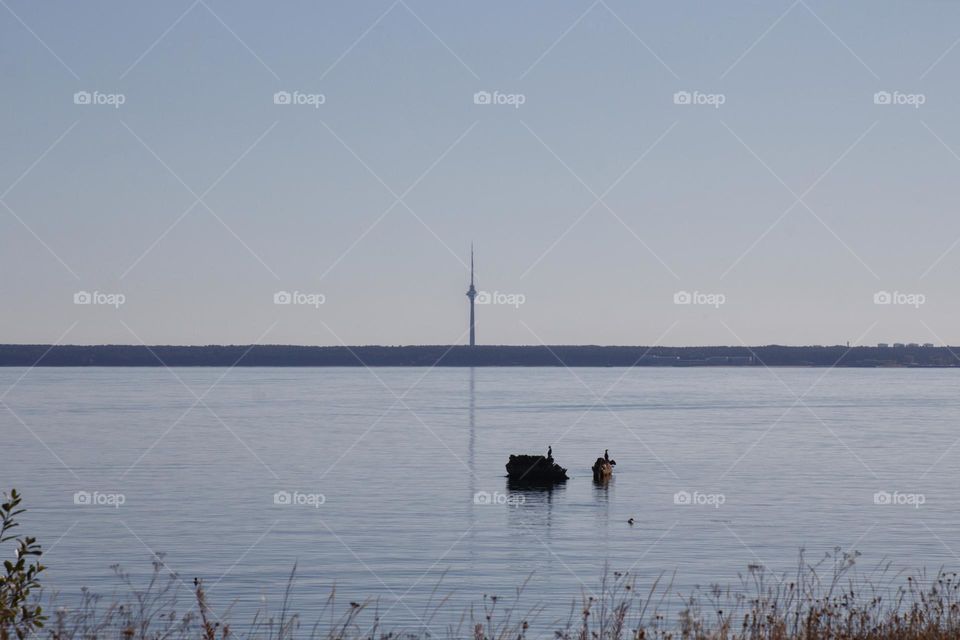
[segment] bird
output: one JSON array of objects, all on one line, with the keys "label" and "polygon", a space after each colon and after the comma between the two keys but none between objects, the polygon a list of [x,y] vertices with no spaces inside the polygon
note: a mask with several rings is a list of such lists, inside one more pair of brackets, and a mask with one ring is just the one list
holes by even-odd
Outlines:
[{"label": "bird", "polygon": [[635,522],[633,518],[631,518],[633,517],[629,518],[627,522],[632,526],[634,523]]},{"label": "bird", "polygon": [[605,462],[606,462],[612,466],[614,466],[617,464],[615,460],[610,460],[608,449],[605,449],[604,456],[604,458]]}]

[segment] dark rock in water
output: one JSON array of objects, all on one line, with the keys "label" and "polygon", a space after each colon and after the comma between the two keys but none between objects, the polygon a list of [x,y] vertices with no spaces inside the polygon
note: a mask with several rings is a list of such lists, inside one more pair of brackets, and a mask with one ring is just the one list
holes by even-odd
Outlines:
[{"label": "dark rock in water", "polygon": [[592,467],[593,475],[594,480],[600,481],[608,479],[612,477],[614,461],[609,461],[602,457],[598,457]]},{"label": "dark rock in water", "polygon": [[544,483],[562,482],[568,479],[566,469],[559,466],[556,462],[541,455],[510,455],[506,468],[509,478],[515,482]]}]

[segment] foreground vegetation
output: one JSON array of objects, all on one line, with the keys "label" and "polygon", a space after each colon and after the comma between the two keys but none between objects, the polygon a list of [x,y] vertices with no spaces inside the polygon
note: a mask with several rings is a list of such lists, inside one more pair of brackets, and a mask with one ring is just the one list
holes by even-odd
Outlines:
[{"label": "foreground vegetation", "polygon": [[6,543],[15,545],[13,559],[4,562],[5,573],[0,578],[0,640],[43,638],[54,640],[231,640],[292,640],[299,637],[320,640],[387,640],[439,638],[471,638],[475,640],[503,640],[550,637],[560,640],[690,639],[695,640],[935,640],[960,638],[960,582],[956,573],[887,577],[888,567],[864,576],[857,568],[857,555],[836,551],[815,563],[806,562],[802,553],[795,573],[778,577],[758,566],[750,566],[736,588],[710,588],[683,597],[679,613],[665,614],[667,600],[678,598],[668,582],[660,579],[639,592],[635,577],[627,573],[606,573],[595,593],[580,596],[566,619],[556,622],[542,620],[543,607],[521,608],[522,587],[507,601],[490,595],[443,627],[433,622],[438,618],[450,619],[449,602],[443,598],[429,608],[417,629],[391,630],[383,628],[377,601],[338,603],[334,592],[307,618],[289,610],[289,600],[296,578],[292,571],[279,612],[261,611],[238,632],[228,624],[229,612],[215,613],[209,604],[202,580],[194,579],[190,585],[166,569],[162,556],[154,559],[152,577],[140,585],[118,567],[114,570],[127,595],[109,601],[85,591],[78,606],[47,615],[39,605],[43,597],[39,582],[41,549],[33,538],[14,535],[21,497],[13,490],[0,507],[0,555],[6,555]]}]

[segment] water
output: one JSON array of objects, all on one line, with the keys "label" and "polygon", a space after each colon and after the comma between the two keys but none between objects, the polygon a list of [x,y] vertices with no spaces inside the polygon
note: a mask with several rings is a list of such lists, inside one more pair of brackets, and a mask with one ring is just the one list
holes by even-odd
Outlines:
[{"label": "water", "polygon": [[[203,576],[216,606],[232,605],[237,624],[265,602],[275,610],[293,564],[298,565],[294,605],[308,619],[335,584],[340,602],[378,598],[387,621],[416,625],[433,593],[451,596],[454,610],[489,593],[507,597],[529,576],[522,602],[546,604],[545,619],[565,615],[573,598],[595,589],[605,566],[633,572],[644,583],[667,571],[677,593],[716,582],[729,585],[752,563],[778,571],[794,568],[800,547],[813,559],[836,547],[859,550],[866,569],[888,560],[895,570],[960,566],[958,373],[948,370],[775,369],[414,369],[40,369],[0,369],[0,387],[10,411],[0,411],[0,486],[20,488],[29,508],[21,531],[39,537],[46,549],[47,579],[67,602],[84,586],[108,595],[121,589],[109,566],[119,563],[141,578],[154,551],[187,582]],[[554,491],[510,492],[503,466],[510,452],[543,453],[549,443],[572,479]],[[614,479],[606,488],[592,483],[589,466],[606,447],[618,462]],[[74,505],[77,491],[95,493],[120,505]],[[275,504],[274,493],[285,491],[307,504]],[[702,504],[675,505],[675,493],[685,491]],[[877,491],[890,492],[893,504],[874,504]],[[495,504],[475,504],[477,492],[488,492]]]}]

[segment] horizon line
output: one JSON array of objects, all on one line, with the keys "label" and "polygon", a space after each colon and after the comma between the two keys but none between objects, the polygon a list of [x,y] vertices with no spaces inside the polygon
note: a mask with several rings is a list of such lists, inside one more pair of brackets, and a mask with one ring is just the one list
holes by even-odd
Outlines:
[{"label": "horizon line", "polygon": [[49,343],[20,342],[16,343],[0,343],[0,348],[17,347],[78,348],[116,347],[131,348],[165,348],[169,347],[186,348],[237,347],[253,348],[264,347],[286,347],[310,349],[345,349],[370,348],[398,349],[403,348],[462,348],[466,349],[515,348],[618,348],[658,350],[663,349],[760,349],[773,347],[795,349],[829,349],[840,348],[845,349],[876,348],[960,349],[960,346],[946,345],[937,345],[930,343],[882,343],[853,345],[845,344],[788,344],[784,343],[746,344],[651,345],[639,344],[562,343],[546,344],[495,344],[471,345],[463,343],[399,344],[370,343],[349,345],[343,344],[328,345],[293,343],[221,343],[189,344],[163,343]]}]

